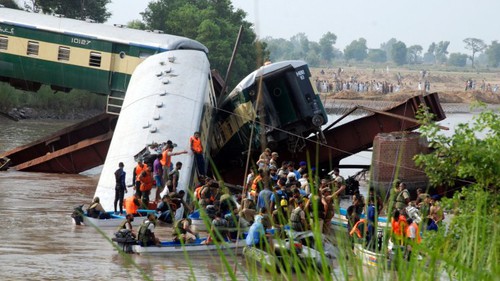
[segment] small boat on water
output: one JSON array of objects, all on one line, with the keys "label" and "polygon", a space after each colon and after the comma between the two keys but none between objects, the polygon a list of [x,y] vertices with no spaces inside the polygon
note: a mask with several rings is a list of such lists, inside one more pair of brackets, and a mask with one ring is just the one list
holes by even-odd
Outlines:
[{"label": "small boat on water", "polygon": [[[102,227],[118,227],[125,219],[125,214],[116,214],[112,211],[106,212],[108,219],[102,219],[90,217],[83,210],[82,206],[77,206],[71,216],[72,218],[73,224],[78,225],[93,226],[101,228]],[[150,213],[155,213],[155,210],[151,210],[139,209],[138,212],[141,216],[135,217],[132,223],[133,226],[139,226],[147,216]]]},{"label": "small boat on water", "polygon": [[11,160],[9,158],[5,157],[0,157],[0,171],[4,171],[8,170],[9,166],[10,168]]},{"label": "small boat on water", "polygon": [[238,255],[243,251],[244,241],[230,241],[214,244],[204,244],[204,241],[208,238],[199,238],[191,243],[184,243],[173,241],[164,241],[158,246],[149,246],[145,247],[137,244],[132,245],[131,252],[143,255],[167,255],[188,253],[190,256],[195,255],[209,255],[222,253],[225,255]]}]

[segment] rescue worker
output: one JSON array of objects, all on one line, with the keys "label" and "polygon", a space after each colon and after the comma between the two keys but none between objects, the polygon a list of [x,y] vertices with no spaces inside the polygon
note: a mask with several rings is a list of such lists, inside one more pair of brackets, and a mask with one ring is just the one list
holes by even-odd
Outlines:
[{"label": "rescue worker", "polygon": [[291,229],[298,232],[302,232],[307,230],[308,228],[307,222],[304,210],[304,206],[305,206],[304,202],[301,198],[296,201],[297,207],[291,212],[290,219]]},{"label": "rescue worker", "polygon": [[131,214],[127,214],[125,219],[119,226],[117,230],[118,231],[125,229],[129,230],[133,237],[136,237],[136,235],[133,230],[132,222],[134,221],[134,216]]},{"label": "rescue worker", "polygon": [[118,214],[117,209],[118,211],[117,204],[121,213],[119,214],[123,214],[123,206],[124,196],[127,191],[125,180],[126,174],[124,170],[124,166],[123,162],[119,162],[119,168],[114,172],[115,180],[115,193],[114,206],[114,210],[115,214]]},{"label": "rescue worker", "polygon": [[138,210],[141,204],[141,203],[139,200],[139,196],[137,193],[125,199],[124,204],[125,210],[127,215],[139,216]]},{"label": "rescue worker", "polygon": [[399,210],[405,209],[410,201],[410,195],[407,189],[406,188],[406,184],[402,182],[398,184],[397,192],[398,192],[395,198],[395,203],[394,207]]},{"label": "rescue worker", "polygon": [[203,148],[200,137],[200,132],[196,131],[198,132],[194,132],[194,135],[190,137],[190,147],[194,155],[199,175],[205,175],[205,162],[203,156]]},{"label": "rescue worker", "polygon": [[155,235],[156,219],[156,215],[152,213],[150,213],[145,221],[143,222],[139,228],[138,233],[138,241],[139,245],[144,246],[160,245],[160,241]]},{"label": "rescue worker", "polygon": [[184,218],[180,220],[175,222],[173,230],[174,240],[174,241],[184,243],[190,243],[194,242],[197,238],[197,233],[196,233],[191,229],[192,223],[191,219],[187,218]]},{"label": "rescue worker", "polygon": [[103,219],[108,219],[111,217],[110,216],[104,209],[100,203],[100,201],[99,197],[95,197],[89,208],[87,210],[87,216],[89,217]]},{"label": "rescue worker", "polygon": [[149,201],[149,196],[153,186],[154,180],[153,181],[152,171],[152,167],[148,167],[146,170],[142,171],[142,172],[139,178],[141,184],[140,186],[140,190],[142,194],[142,202],[144,206],[148,209]]},{"label": "rescue worker", "polygon": [[139,198],[143,195],[142,194],[140,190],[140,182],[139,178],[142,172],[143,171],[147,169],[147,165],[143,163],[143,162],[142,158],[141,158],[137,160],[137,164],[134,168],[132,175],[133,175],[132,180],[133,178],[133,185],[136,193],[138,194]]}]

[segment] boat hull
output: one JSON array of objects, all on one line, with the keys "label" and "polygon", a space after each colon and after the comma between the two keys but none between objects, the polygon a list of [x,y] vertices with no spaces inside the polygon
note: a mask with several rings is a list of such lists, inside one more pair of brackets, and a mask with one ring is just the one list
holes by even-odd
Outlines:
[{"label": "boat hull", "polygon": [[243,242],[227,242],[216,244],[210,244],[206,245],[201,243],[206,239],[197,239],[194,243],[182,244],[178,242],[161,242],[160,246],[149,246],[145,247],[138,245],[132,245],[132,252],[143,255],[161,255],[182,254],[186,253],[191,256],[194,255],[217,255],[221,254],[228,255],[239,255],[243,250],[244,245]]},{"label": "boat hull", "polygon": [[[83,215],[83,224],[86,226],[92,226],[101,228],[104,227],[118,227],[125,219],[125,215],[116,215],[112,212],[107,212],[111,218],[107,219],[101,219],[90,217]],[[139,210],[139,212],[143,216],[135,217],[133,222],[131,226],[136,227],[140,226],[146,217],[148,213],[154,213],[154,210]],[[73,218],[73,223],[76,224],[75,218]]]}]

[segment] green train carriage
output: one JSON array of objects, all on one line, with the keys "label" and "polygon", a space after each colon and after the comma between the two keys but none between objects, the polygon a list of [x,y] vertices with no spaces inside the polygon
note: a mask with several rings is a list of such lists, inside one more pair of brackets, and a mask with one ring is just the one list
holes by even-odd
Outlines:
[{"label": "green train carriage", "polygon": [[[322,103],[311,82],[311,74],[306,63],[302,61],[285,61],[267,65],[255,71],[240,82],[232,92],[220,102],[216,116],[215,125],[217,133],[212,136],[211,145],[215,166],[222,172],[226,169],[233,169],[237,167],[243,167],[246,161],[248,148],[255,160],[265,147],[270,147],[273,151],[294,153],[301,150],[304,146],[304,139],[313,133],[321,133],[321,126],[327,123],[327,115]],[[234,154],[235,150],[245,152],[240,154]],[[261,102],[257,102],[260,91]]]},{"label": "green train carriage", "polygon": [[87,90],[98,94],[123,96],[126,91],[131,76],[135,68],[146,58],[151,55],[173,49],[188,49],[201,50],[208,53],[207,48],[197,41],[177,36],[94,23],[39,14],[4,8],[0,8],[0,80],[6,82],[17,88],[34,91],[38,90],[42,84],[50,85],[52,89],[57,90],[68,91],[74,88]]}]

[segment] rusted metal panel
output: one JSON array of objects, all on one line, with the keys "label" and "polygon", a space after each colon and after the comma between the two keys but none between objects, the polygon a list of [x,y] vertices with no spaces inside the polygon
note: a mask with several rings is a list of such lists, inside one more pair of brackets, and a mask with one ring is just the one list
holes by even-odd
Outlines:
[{"label": "rusted metal panel", "polygon": [[[18,165],[46,155],[76,144],[84,140],[93,138],[113,131],[118,117],[114,115],[102,114],[86,120],[58,131],[55,133],[48,136],[6,152],[1,156],[10,158],[12,162],[12,165]],[[104,162],[99,162],[95,166],[101,165]],[[61,171],[53,171],[57,173]]]},{"label": "rusted metal panel", "polygon": [[445,119],[445,114],[441,107],[437,93],[433,93],[426,96],[415,96],[398,105],[383,111],[385,113],[373,113],[350,122],[324,131],[326,143],[319,145],[319,150],[316,145],[322,141],[316,137],[312,137],[308,139],[306,147],[302,152],[294,154],[287,151],[278,151],[281,159],[286,159],[307,160],[308,153],[313,166],[318,165],[322,167],[332,167],[337,166],[342,159],[372,147],[375,136],[379,133],[388,133],[396,131],[411,131],[416,129],[420,126],[415,119],[420,105],[425,105],[431,113],[436,115],[435,121],[439,121]]},{"label": "rusted metal panel", "polygon": [[51,173],[63,173],[76,174],[91,169],[104,163],[111,140],[113,132],[109,132],[99,136],[84,140],[61,149],[19,164],[14,168],[20,171],[44,172]]}]

